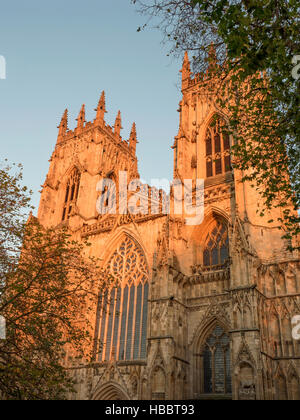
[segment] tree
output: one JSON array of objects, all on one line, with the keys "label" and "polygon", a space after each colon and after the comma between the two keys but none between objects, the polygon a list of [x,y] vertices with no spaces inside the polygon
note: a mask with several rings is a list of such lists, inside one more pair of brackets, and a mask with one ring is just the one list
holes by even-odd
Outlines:
[{"label": "tree", "polygon": [[[298,212],[300,201],[300,120],[299,116],[300,86],[296,65],[300,47],[298,32],[300,20],[300,6],[297,0],[150,0],[132,0],[134,4],[139,4],[139,10],[153,18],[160,18],[158,26],[172,44],[171,53],[180,54],[184,51],[192,51],[194,72],[207,72],[207,64],[214,60],[210,53],[212,43],[215,49],[215,59],[218,65],[210,69],[210,78],[219,77],[220,83],[218,94],[218,102],[221,107],[227,109],[229,120],[229,133],[235,138],[232,150],[235,168],[243,171],[244,180],[254,181],[261,193],[263,208],[259,211],[263,215],[267,209],[274,207],[281,209],[281,215],[277,218],[285,232],[284,237],[290,241],[300,233]],[[294,247],[299,248],[294,242]]]},{"label": "tree", "polygon": [[30,195],[26,188],[22,188],[22,167],[16,167],[16,171],[12,174],[12,167],[7,166],[0,168],[0,209],[1,213],[0,230],[0,315],[6,319],[6,340],[0,340],[0,395],[8,399],[62,399],[73,390],[74,383],[66,368],[70,366],[71,357],[83,363],[92,362],[93,331],[91,322],[99,290],[107,279],[100,269],[96,260],[85,256],[84,249],[87,243],[79,244],[73,240],[65,228],[52,228],[46,229],[39,224],[38,220],[31,215],[26,222],[26,214],[30,207]]}]

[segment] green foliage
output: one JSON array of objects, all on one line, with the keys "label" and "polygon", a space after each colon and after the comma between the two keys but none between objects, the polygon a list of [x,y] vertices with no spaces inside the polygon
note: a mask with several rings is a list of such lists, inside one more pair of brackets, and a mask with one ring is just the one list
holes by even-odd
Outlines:
[{"label": "green foliage", "polygon": [[32,215],[26,222],[26,212],[30,207],[30,196],[25,188],[21,186],[22,176],[21,167],[14,174],[9,166],[0,169],[0,208],[1,212],[0,233],[0,315],[5,317],[7,329],[6,340],[0,340],[0,395],[7,399],[62,399],[73,390],[74,383],[66,368],[70,366],[70,357],[86,364],[92,361],[92,335],[93,331],[90,320],[94,310],[98,293],[102,285],[103,277],[97,261],[84,256],[84,248],[86,244],[79,244],[73,240],[65,229],[44,229]]},{"label": "green foliage", "polygon": [[180,55],[184,50],[192,51],[194,71],[206,72],[211,42],[215,47],[218,64],[210,74],[211,78],[219,77],[222,83],[218,97],[220,107],[227,110],[229,121],[229,129],[234,138],[233,156],[235,168],[243,171],[245,180],[250,180],[260,188],[263,211],[272,208],[285,208],[284,212],[277,220],[285,232],[285,238],[291,239],[299,234],[299,218],[298,213],[300,201],[300,119],[299,115],[300,95],[300,77],[298,81],[292,77],[293,57],[300,54],[300,40],[299,36],[300,10],[299,2],[294,0],[195,0],[189,1],[171,0],[156,0],[142,1],[136,0],[141,12],[161,20],[157,26],[162,29],[168,41],[173,41],[171,52]]}]

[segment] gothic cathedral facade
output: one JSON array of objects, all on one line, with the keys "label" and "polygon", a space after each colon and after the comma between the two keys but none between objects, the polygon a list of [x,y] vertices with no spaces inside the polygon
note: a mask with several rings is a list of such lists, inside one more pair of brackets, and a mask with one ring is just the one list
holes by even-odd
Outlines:
[{"label": "gothic cathedral facade", "polygon": [[139,178],[136,150],[137,138],[135,124],[127,142],[120,136],[122,114],[118,114],[114,128],[105,123],[105,94],[101,96],[94,122],[86,122],[84,105],[81,110],[74,130],[68,130],[67,110],[60,123],[57,143],[50,161],[50,168],[42,190],[38,218],[44,226],[67,225],[76,241],[87,237],[91,245],[89,252],[102,260],[104,267],[116,278],[117,286],[111,290],[109,304],[100,292],[95,314],[95,343],[102,343],[93,366],[73,366],[77,393],[69,398],[101,400],[174,400],[178,399],[300,400],[300,342],[292,337],[292,318],[300,313],[300,259],[297,253],[288,252],[277,223],[268,223],[269,215],[262,217],[257,214],[260,200],[258,193],[247,183],[241,182],[242,174],[232,170],[230,159],[230,138],[221,130],[227,115],[220,110],[207,90],[205,80],[191,76],[189,60],[186,54],[182,70],[182,99],[179,106],[180,118],[179,132],[172,147],[174,154],[174,179],[204,179],[204,221],[194,226],[186,225],[184,216],[163,212],[162,191],[157,194],[158,211],[153,214],[98,214],[96,207],[98,182],[105,177],[117,181],[119,171],[126,171],[129,179]]}]

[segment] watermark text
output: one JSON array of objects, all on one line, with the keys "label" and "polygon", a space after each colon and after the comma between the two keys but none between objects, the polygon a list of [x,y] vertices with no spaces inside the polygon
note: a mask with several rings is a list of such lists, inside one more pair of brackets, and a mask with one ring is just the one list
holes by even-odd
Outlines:
[{"label": "watermark text", "polygon": [[[96,207],[98,214],[104,215],[109,214],[117,214],[124,215],[129,213],[133,215],[143,215],[172,214],[176,216],[184,215],[186,225],[193,226],[199,225],[203,222],[204,216],[204,179],[199,179],[195,180],[189,179],[182,180],[176,179],[171,182],[165,179],[159,180],[157,179],[151,180],[150,186],[139,179],[134,179],[130,180],[126,171],[120,171],[118,179],[113,178],[105,178],[98,182],[97,187],[97,192],[100,193],[97,200]],[[164,187],[158,189],[160,186]]]},{"label": "watermark text", "polygon": [[293,326],[292,332],[292,336],[294,340],[300,340],[300,315],[297,315],[292,318],[292,328]]}]

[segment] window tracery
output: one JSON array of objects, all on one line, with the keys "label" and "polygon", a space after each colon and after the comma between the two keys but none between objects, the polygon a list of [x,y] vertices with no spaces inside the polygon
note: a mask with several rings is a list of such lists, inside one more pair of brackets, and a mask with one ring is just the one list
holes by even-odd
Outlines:
[{"label": "window tracery", "polygon": [[206,174],[207,178],[222,174],[231,171],[230,145],[230,139],[228,134],[225,129],[226,126],[224,120],[219,117],[214,117],[212,122],[208,128],[206,134],[205,143],[206,141]]},{"label": "window tracery", "polygon": [[78,198],[79,190],[80,178],[80,174],[77,168],[74,168],[69,178],[67,183],[64,202],[62,219],[63,221],[68,220],[76,204]]},{"label": "window tracery", "polygon": [[217,325],[205,341],[203,354],[204,380],[204,394],[231,394],[232,390],[232,386],[230,360],[230,339],[228,335],[221,326]]},{"label": "window tracery", "polygon": [[110,360],[113,352],[116,356],[117,360],[134,360],[146,358],[147,320],[148,310],[148,294],[149,290],[148,279],[148,270],[146,261],[143,253],[140,247],[130,238],[126,237],[120,244],[111,257],[107,266],[107,273],[113,277],[117,284],[112,289],[107,291],[104,295],[99,297],[98,312],[98,317],[100,321],[96,327],[96,336],[100,342],[100,346],[98,350],[98,361],[103,361]]},{"label": "window tracery", "polygon": [[226,262],[229,256],[229,244],[228,231],[227,226],[223,222],[219,220],[215,220],[207,236],[204,244],[203,259],[203,266],[206,268],[210,268],[212,269],[217,268],[221,268]]}]

